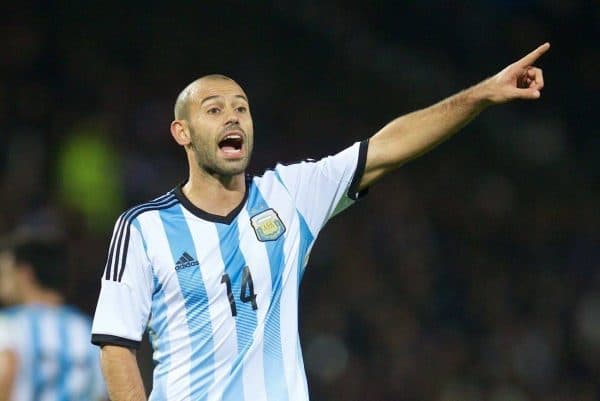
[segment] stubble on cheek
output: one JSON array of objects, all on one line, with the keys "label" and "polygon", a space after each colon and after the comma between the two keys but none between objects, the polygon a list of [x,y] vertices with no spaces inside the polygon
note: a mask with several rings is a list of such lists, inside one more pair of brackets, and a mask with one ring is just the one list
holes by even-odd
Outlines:
[{"label": "stubble on cheek", "polygon": [[253,140],[248,140],[246,147],[246,156],[241,160],[236,161],[224,160],[219,159],[218,154],[220,150],[216,144],[211,145],[199,139],[195,132],[191,130],[191,141],[190,146],[195,158],[195,161],[199,169],[210,174],[216,174],[222,176],[231,176],[244,173],[249,163],[253,145]]}]

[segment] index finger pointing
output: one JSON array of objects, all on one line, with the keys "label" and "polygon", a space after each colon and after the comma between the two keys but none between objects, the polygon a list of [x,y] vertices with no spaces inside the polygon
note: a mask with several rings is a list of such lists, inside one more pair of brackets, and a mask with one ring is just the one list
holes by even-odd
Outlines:
[{"label": "index finger pointing", "polygon": [[523,66],[527,66],[531,65],[550,48],[550,43],[546,42],[528,54],[518,61],[516,62],[519,64]]}]

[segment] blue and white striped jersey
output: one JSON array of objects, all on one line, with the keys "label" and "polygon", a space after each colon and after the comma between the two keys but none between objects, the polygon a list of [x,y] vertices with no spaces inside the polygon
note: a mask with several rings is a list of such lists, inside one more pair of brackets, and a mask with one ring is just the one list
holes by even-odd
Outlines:
[{"label": "blue and white striped jersey", "polygon": [[115,225],[92,331],[92,343],[138,347],[145,329],[149,330],[155,364],[151,401],[216,400],[233,401],[305,401],[309,399],[298,332],[298,289],[311,248],[320,230],[331,217],[351,204],[357,198],[356,188],[364,170],[367,148],[367,141],[354,145],[335,155],[313,162],[281,165],[247,181],[245,199],[227,216],[212,215],[195,207],[182,193],[180,187],[150,202],[133,208],[121,215]]},{"label": "blue and white striped jersey", "polygon": [[108,399],[100,369],[99,350],[88,342],[92,320],[68,306],[21,305],[0,311],[0,351],[10,350],[17,356],[18,368],[17,376],[12,391],[11,399],[15,401],[95,401]]}]

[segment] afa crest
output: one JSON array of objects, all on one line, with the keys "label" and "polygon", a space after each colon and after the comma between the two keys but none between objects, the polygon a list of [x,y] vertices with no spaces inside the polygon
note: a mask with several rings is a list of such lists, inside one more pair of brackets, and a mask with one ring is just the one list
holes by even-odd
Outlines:
[{"label": "afa crest", "polygon": [[287,230],[275,210],[270,208],[251,217],[251,223],[258,240],[263,242],[276,240]]}]

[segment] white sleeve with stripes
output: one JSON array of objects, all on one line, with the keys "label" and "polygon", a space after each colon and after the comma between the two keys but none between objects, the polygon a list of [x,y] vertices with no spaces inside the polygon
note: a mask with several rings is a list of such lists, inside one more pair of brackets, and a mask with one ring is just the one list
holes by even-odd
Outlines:
[{"label": "white sleeve with stripes", "polygon": [[330,218],[350,206],[359,196],[357,189],[363,174],[366,161],[368,141],[354,143],[348,148],[334,155],[326,157],[316,162],[308,161],[290,165],[277,165],[275,171],[290,194],[313,234],[316,235]]},{"label": "white sleeve with stripes", "polygon": [[92,330],[92,342],[97,345],[110,344],[124,346],[130,348],[138,348],[149,319],[152,291],[152,270],[144,246],[141,234],[134,224],[126,218],[126,213],[117,221],[111,242],[106,268],[101,281],[101,289],[95,313]]}]

